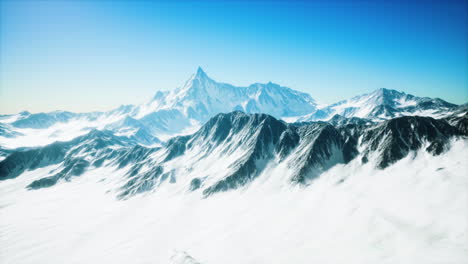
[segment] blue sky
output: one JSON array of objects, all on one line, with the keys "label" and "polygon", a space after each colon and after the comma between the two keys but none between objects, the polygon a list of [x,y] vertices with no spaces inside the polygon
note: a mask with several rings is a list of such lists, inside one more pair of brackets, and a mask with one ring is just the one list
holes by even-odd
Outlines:
[{"label": "blue sky", "polygon": [[468,102],[468,13],[467,1],[253,1],[162,1],[52,1],[2,0],[0,4],[0,113],[13,113],[25,110],[36,112],[57,110],[84,111],[107,110],[122,104],[140,103],[148,99],[158,90],[165,90],[177,88],[200,66],[215,80],[238,85],[270,81],[309,93],[319,102],[330,103],[382,87],[394,89],[421,96],[439,97],[458,104]]}]

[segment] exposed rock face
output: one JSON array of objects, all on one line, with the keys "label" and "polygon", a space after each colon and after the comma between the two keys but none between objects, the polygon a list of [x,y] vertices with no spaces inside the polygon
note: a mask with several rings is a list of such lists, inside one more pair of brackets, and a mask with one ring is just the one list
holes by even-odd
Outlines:
[{"label": "exposed rock face", "polygon": [[363,136],[361,144],[366,145],[363,155],[363,161],[367,161],[370,155],[377,155],[377,167],[384,168],[405,157],[411,151],[417,150],[426,145],[426,150],[434,155],[438,155],[448,147],[449,139],[454,136],[461,135],[461,131],[442,120],[438,120],[428,117],[399,117],[379,124],[372,128],[366,130]]},{"label": "exposed rock face", "polygon": [[[61,180],[69,181],[83,174],[86,170],[103,166],[111,166],[123,171],[127,179],[120,189],[119,198],[127,198],[134,194],[152,190],[164,182],[177,183],[178,178],[189,177],[187,191],[200,191],[206,196],[219,192],[239,188],[254,180],[270,165],[285,164],[293,172],[289,175],[291,184],[306,184],[335,165],[346,163],[358,158],[364,163],[372,162],[376,167],[383,169],[403,158],[413,151],[423,149],[433,155],[439,155],[450,147],[450,139],[467,137],[467,114],[459,113],[444,119],[414,116],[400,117],[378,123],[371,122],[361,119],[336,116],[333,122],[315,122],[288,124],[265,114],[248,114],[237,111],[231,113],[219,114],[212,118],[193,135],[171,138],[163,147],[150,148],[137,145],[127,138],[114,136],[112,132],[94,130],[86,135],[67,142],[58,142],[44,147],[14,152],[0,163],[0,180],[17,177],[25,171],[56,164],[58,168],[49,175],[33,182],[27,188],[36,189],[52,186]],[[208,164],[204,170],[220,166],[224,169],[213,172],[205,172],[199,168],[199,164]]]}]

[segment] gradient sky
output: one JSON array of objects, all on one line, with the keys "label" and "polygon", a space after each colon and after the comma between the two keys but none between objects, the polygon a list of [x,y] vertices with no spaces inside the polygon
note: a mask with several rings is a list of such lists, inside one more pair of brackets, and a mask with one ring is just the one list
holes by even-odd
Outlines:
[{"label": "gradient sky", "polygon": [[309,93],[319,102],[330,103],[382,87],[394,89],[421,96],[439,97],[451,102],[460,104],[468,102],[468,10],[467,1],[289,1],[177,1],[112,1],[108,0],[52,1],[0,0],[0,114],[13,113],[25,110],[33,112],[64,110],[83,112],[110,109],[120,105],[140,103],[150,98],[158,90],[173,89],[181,85],[200,65],[214,80],[240,85],[270,81]]}]

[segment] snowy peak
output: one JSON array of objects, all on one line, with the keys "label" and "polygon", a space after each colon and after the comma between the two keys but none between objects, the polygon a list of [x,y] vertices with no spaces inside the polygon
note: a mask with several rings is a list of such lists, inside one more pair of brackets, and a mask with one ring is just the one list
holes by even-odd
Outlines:
[{"label": "snowy peak", "polygon": [[[352,102],[356,104],[356,106],[385,106],[394,107],[403,106],[407,106],[415,104],[414,100],[415,96],[405,94],[405,93],[385,88],[380,88],[370,93],[359,96],[353,97],[352,99],[345,101],[341,102]],[[340,102],[336,104],[340,104]]]},{"label": "snowy peak", "polygon": [[321,108],[314,112],[299,119],[298,121],[305,121],[328,120],[337,114],[347,118],[355,117],[368,119],[374,121],[381,121],[400,116],[411,116],[416,115],[425,116],[442,117],[448,115],[457,108],[457,105],[451,104],[438,98],[419,97],[390,89],[381,88],[369,93],[354,97],[350,99],[341,101]]},{"label": "snowy peak", "polygon": [[249,115],[239,111],[232,112],[219,114],[209,120],[194,136],[198,138],[214,140],[216,142],[224,141],[228,136],[232,136],[241,133],[245,133],[247,136],[255,134],[265,126],[273,128],[282,127],[283,131],[286,126],[284,122],[275,119],[271,116],[264,114],[253,114]]},{"label": "snowy peak", "polygon": [[191,88],[190,85],[192,85],[198,82],[213,81],[212,79],[208,77],[208,76],[205,72],[201,67],[198,67],[195,73],[187,80],[186,85],[184,85],[184,88]]},{"label": "snowy peak", "polygon": [[374,91],[375,92],[370,93],[367,99],[372,102],[378,105],[378,104],[385,105],[393,105],[394,101],[402,98],[407,95],[405,93],[399,92],[395,90],[391,90],[386,88],[380,88]]},{"label": "snowy peak", "polygon": [[196,71],[185,83],[179,90],[179,95],[182,95],[182,97],[195,97],[201,93],[205,94],[210,91],[207,89],[215,83],[215,81],[210,78],[201,67],[198,67]]},{"label": "snowy peak", "polygon": [[365,100],[369,103],[372,103],[376,105],[380,105],[389,106],[395,108],[403,108],[407,107],[414,106],[423,101],[443,101],[439,99],[435,99],[424,97],[417,97],[413,95],[398,91],[390,89],[384,88],[380,88],[366,96],[360,97]]},{"label": "snowy peak", "polygon": [[215,93],[217,87],[215,82],[199,67],[196,72],[196,73],[191,76],[185,83],[182,87],[177,94],[178,100],[179,102],[185,100],[198,100],[202,101],[208,97],[210,97],[210,93]]},{"label": "snowy peak", "polygon": [[248,150],[244,156],[245,157],[251,156],[257,158],[268,156],[272,154],[269,146],[277,144],[280,139],[281,134],[286,130],[287,124],[268,115],[264,114],[247,114],[237,111],[225,114],[220,114],[211,119],[196,133],[192,137],[188,144],[188,148],[202,146],[208,151],[212,151],[212,149],[222,147],[222,152],[227,153],[233,153],[238,148]]},{"label": "snowy peak", "polygon": [[199,66],[197,69],[196,73],[195,78],[201,79],[204,78],[208,78],[207,74],[205,73],[203,69]]},{"label": "snowy peak", "polygon": [[237,110],[249,113],[264,113],[272,115],[278,118],[293,116],[300,116],[311,112],[315,110],[316,103],[308,94],[302,93],[270,82],[265,84],[256,83],[246,87],[240,87],[215,81],[206,74],[203,69],[199,67],[195,73],[185,82],[183,86],[177,89],[166,93],[158,92],[155,96],[152,101],[139,107],[140,111],[136,116],[140,117],[163,110],[171,109],[176,111],[190,120],[202,123],[218,113],[229,112]]}]

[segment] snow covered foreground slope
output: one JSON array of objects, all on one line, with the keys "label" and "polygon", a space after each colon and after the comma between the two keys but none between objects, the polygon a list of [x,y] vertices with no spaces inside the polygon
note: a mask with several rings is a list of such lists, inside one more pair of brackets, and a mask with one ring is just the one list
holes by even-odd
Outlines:
[{"label": "snow covered foreground slope", "polygon": [[179,189],[177,182],[166,184],[150,195],[139,195],[126,200],[116,200],[112,191],[120,187],[126,172],[103,166],[89,171],[71,181],[32,191],[25,188],[33,180],[37,180],[55,168],[55,164],[25,172],[21,176],[0,182],[1,199],[0,204],[0,259],[5,263],[202,263],[236,263],[409,263],[459,264],[467,261],[468,226],[466,204],[468,197],[467,162],[468,148],[466,139],[450,141],[451,148],[441,155],[434,156],[421,148],[383,170],[370,163],[362,165],[358,158],[347,164],[340,164],[328,170],[306,187],[292,186],[284,177],[288,169],[264,172],[246,188],[236,191],[223,192],[204,199],[197,193]]}]

